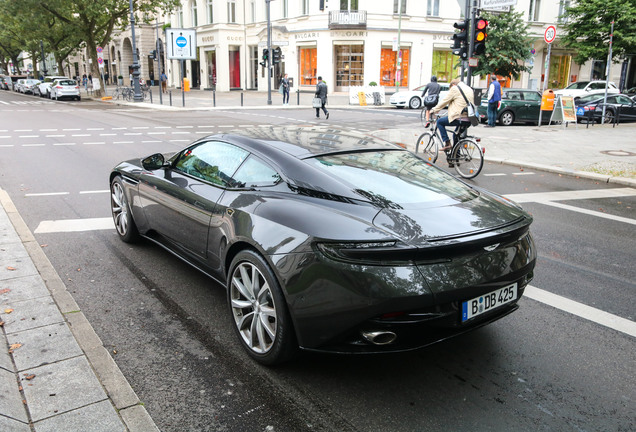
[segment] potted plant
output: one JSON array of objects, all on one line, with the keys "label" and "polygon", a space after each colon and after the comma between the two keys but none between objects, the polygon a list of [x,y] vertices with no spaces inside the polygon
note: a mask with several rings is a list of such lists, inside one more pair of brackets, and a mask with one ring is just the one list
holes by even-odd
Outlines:
[{"label": "potted plant", "polygon": [[124,76],[120,75],[117,77],[118,83],[118,85],[121,86],[123,85],[123,77]]}]

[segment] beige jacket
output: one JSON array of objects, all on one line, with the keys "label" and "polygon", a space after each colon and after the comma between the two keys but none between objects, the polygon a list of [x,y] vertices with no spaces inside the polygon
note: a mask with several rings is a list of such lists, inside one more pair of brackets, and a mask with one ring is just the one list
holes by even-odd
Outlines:
[{"label": "beige jacket", "polygon": [[471,88],[463,82],[451,87],[446,97],[437,104],[430,112],[435,113],[448,106],[448,113],[449,123],[461,117],[464,117],[468,114],[461,112],[466,108],[467,104],[464,98],[458,88],[458,86],[461,86],[463,93],[469,101],[474,101],[474,94],[472,88]]}]

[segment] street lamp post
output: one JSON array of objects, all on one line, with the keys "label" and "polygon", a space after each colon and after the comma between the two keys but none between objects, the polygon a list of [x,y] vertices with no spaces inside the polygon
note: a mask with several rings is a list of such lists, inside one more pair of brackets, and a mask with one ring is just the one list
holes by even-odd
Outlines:
[{"label": "street lamp post", "polygon": [[142,102],[143,100],[139,83],[139,69],[140,67],[136,48],[135,37],[135,33],[134,22],[135,24],[133,5],[133,0],[130,0],[130,21],[132,37],[133,64],[132,66],[133,72],[133,82],[134,102]]},{"label": "street lamp post", "polygon": [[45,57],[43,45],[43,41],[41,39],[40,44],[42,58],[42,62],[43,66],[42,68],[43,76],[47,76],[46,60]]}]

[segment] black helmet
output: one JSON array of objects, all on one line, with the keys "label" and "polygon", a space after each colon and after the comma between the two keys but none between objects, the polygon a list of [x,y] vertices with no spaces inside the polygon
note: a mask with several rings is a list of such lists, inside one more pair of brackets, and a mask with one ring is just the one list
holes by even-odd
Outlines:
[{"label": "black helmet", "polygon": [[434,74],[432,77],[431,75],[431,81],[433,82],[437,82],[437,78]]}]

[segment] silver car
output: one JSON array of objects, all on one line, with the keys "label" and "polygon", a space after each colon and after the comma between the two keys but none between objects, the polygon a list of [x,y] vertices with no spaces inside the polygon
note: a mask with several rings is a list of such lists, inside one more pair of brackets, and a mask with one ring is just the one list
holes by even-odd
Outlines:
[{"label": "silver car", "polygon": [[62,79],[58,79],[53,82],[50,88],[50,98],[57,100],[64,98],[73,98],[71,99],[81,100],[79,84],[75,80],[67,78]]},{"label": "silver car", "polygon": [[20,92],[25,94],[29,93],[34,94],[34,90],[40,83],[40,81],[36,79],[24,79],[19,89]]}]

